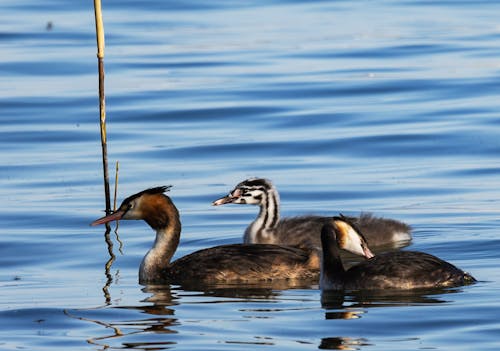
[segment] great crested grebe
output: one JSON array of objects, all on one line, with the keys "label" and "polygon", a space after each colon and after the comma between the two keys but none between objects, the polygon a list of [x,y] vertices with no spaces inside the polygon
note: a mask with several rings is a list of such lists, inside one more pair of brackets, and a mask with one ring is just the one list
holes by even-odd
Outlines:
[{"label": "great crested grebe", "polygon": [[[170,262],[177,248],[180,239],[181,227],[178,210],[169,197],[164,194],[170,187],[157,187],[142,191],[129,197],[124,200],[117,211],[94,221],[91,225],[97,225],[120,219],[129,220],[144,220],[156,233],[156,239],[153,246],[146,255],[142,261],[139,272],[139,280],[141,284],[166,282],[175,284],[194,283],[245,282],[249,283],[256,282],[279,280],[314,280],[315,284],[319,276],[319,254],[313,250],[306,250],[291,247],[267,244],[241,244],[223,245],[200,250]],[[351,251],[357,251],[355,246]]]},{"label": "great crested grebe", "polygon": [[451,264],[432,255],[421,252],[409,251],[396,251],[380,254],[353,266],[345,270],[339,255],[339,244],[346,235],[345,232],[356,233],[362,236],[358,228],[345,217],[334,217],[332,221],[324,225],[321,232],[321,238],[323,249],[320,280],[320,289],[325,290],[366,290],[435,288],[458,286],[472,283],[476,281],[472,276]]},{"label": "great crested grebe", "polygon": [[[240,183],[226,196],[214,201],[214,206],[232,203],[237,204],[243,204],[260,205],[259,216],[245,229],[244,238],[244,243],[265,243],[286,245],[300,247],[307,247],[311,245],[315,247],[321,247],[320,235],[322,226],[330,221],[332,217],[314,216],[300,216],[280,219],[279,197],[278,192],[270,180],[261,178],[250,178]],[[374,248],[378,246],[392,244],[390,245],[402,246],[411,240],[411,228],[407,224],[391,219],[375,217],[368,213],[364,213],[353,219],[357,226],[361,228],[370,247]]]}]

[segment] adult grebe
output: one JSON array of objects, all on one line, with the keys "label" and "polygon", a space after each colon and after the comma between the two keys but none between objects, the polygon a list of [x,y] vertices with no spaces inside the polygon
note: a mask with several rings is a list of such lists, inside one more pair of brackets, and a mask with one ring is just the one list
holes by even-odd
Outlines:
[{"label": "adult grebe", "polygon": [[476,281],[472,276],[449,263],[429,254],[412,251],[399,251],[389,252],[377,255],[346,270],[344,268],[339,255],[339,243],[345,235],[344,231],[361,234],[354,224],[344,217],[334,217],[332,222],[324,225],[321,232],[321,237],[323,252],[321,267],[320,286],[322,290],[356,290],[438,288],[464,285]]},{"label": "adult grebe", "polygon": [[[320,247],[321,243],[320,236],[322,226],[330,221],[332,217],[312,216],[303,216],[280,219],[279,197],[278,192],[270,180],[259,178],[250,178],[238,184],[228,195],[213,202],[214,206],[222,205],[227,203],[260,205],[260,212],[256,219],[246,228],[244,236],[244,243],[266,243],[305,247],[309,245]],[[362,229],[370,247],[374,248],[378,246],[390,244],[401,246],[411,240],[410,227],[406,224],[395,220],[375,217],[370,214],[365,213],[353,219],[357,226]]]},{"label": "adult grebe", "polygon": [[194,283],[245,282],[250,283],[283,279],[290,280],[312,280],[316,283],[319,276],[319,257],[317,252],[282,246],[266,244],[243,244],[223,245],[197,251],[171,262],[170,261],[176,250],[180,239],[181,227],[178,210],[169,197],[164,194],[170,187],[157,187],[142,191],[129,197],[124,200],[117,211],[94,221],[91,225],[97,225],[120,219],[129,220],[145,220],[150,227],[156,231],[156,239],[153,246],[145,256],[140,266],[139,275],[140,284],[169,282],[175,284]]}]

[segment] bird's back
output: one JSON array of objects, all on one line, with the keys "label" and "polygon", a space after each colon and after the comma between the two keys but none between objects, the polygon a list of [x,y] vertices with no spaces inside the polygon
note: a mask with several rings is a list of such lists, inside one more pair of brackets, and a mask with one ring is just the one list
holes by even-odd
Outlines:
[{"label": "bird's back", "polygon": [[[332,217],[314,216],[299,216],[297,217],[287,217],[279,221],[273,232],[273,243],[283,245],[287,245],[305,248],[317,247],[321,247],[320,233],[323,225],[331,221]],[[411,240],[411,228],[406,224],[396,220],[373,216],[371,213],[363,213],[358,217],[348,217],[359,229],[365,238],[370,248],[386,245],[392,245],[397,244],[399,248],[403,242]]]},{"label": "bird's back", "polygon": [[425,288],[458,286],[473,282],[476,280],[470,275],[451,264],[432,255],[420,252],[406,251],[396,251],[378,255],[370,259],[352,267],[346,272],[345,289],[404,289]]},{"label": "bird's back", "polygon": [[198,281],[199,282],[245,282],[249,283],[256,282],[278,280],[315,280],[319,275],[319,267],[312,252],[296,248],[265,244],[233,244],[219,246],[201,250],[178,259],[171,264],[165,274],[166,280],[175,283]]},{"label": "bird's back", "polygon": [[286,245],[303,248],[321,248],[321,241],[320,239],[321,227],[332,219],[330,217],[312,216],[298,216],[296,217],[287,217],[280,220],[274,232],[274,243],[281,245]]}]

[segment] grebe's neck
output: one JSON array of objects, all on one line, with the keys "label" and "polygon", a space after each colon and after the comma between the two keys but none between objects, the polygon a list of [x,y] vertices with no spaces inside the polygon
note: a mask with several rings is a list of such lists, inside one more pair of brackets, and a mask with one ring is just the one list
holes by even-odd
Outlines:
[{"label": "grebe's neck", "polygon": [[152,223],[148,222],[156,231],[156,238],[153,246],[144,257],[140,266],[139,277],[139,282],[142,284],[155,281],[161,281],[169,267],[170,261],[174,254],[179,244],[181,229],[181,225],[177,209],[172,205],[167,212],[168,220],[161,223],[165,223],[160,227],[155,227]]},{"label": "grebe's neck", "polygon": [[273,187],[262,194],[262,199],[260,203],[260,209],[259,214],[255,220],[249,225],[245,232],[244,241],[246,243],[274,243],[274,237],[273,233],[277,226],[280,219],[279,198],[277,190]]},{"label": "grebe's neck", "polygon": [[325,225],[322,230],[321,237],[323,250],[321,266],[320,283],[320,288],[327,290],[338,290],[343,288],[344,284],[344,280],[345,270],[341,260],[335,232],[332,226]]}]

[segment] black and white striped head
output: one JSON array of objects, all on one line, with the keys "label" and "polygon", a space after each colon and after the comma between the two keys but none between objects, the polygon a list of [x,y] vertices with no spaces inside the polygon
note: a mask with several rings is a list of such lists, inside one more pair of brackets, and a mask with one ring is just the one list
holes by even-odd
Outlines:
[{"label": "black and white striped head", "polygon": [[269,196],[272,192],[276,196],[277,193],[275,188],[270,180],[262,178],[251,178],[241,182],[226,196],[214,201],[212,205],[216,206],[230,203],[239,204],[244,204],[261,205]]}]

